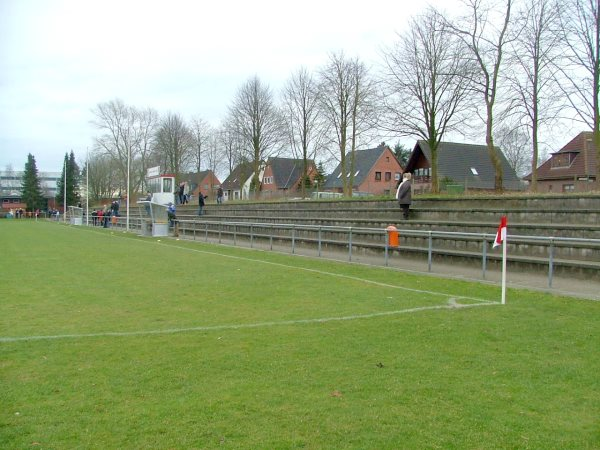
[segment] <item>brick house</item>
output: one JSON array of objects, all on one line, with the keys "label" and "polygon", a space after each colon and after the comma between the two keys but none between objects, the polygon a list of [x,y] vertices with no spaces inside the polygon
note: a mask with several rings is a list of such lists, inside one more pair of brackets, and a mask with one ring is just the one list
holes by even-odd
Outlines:
[{"label": "brick house", "polygon": [[[274,157],[268,159],[265,166],[261,187],[261,197],[264,199],[286,197],[290,195],[295,195],[301,192],[301,183],[303,168],[303,159],[281,158]],[[317,174],[317,169],[313,160],[307,160],[307,176],[311,179],[311,184]]]},{"label": "brick house", "polygon": [[216,200],[216,191],[221,185],[219,180],[212,170],[206,170],[198,173],[185,173],[181,175],[181,180],[186,183],[186,193],[191,196],[191,201],[197,201],[199,192],[203,192],[203,195],[208,196],[208,200]]},{"label": "brick house", "polygon": [[[375,148],[364,150],[359,150],[355,152],[353,185],[353,193],[357,194],[384,195],[388,195],[393,194],[398,181],[404,171],[399,161],[393,152],[388,146],[381,145]],[[341,163],[327,178],[324,187],[324,191],[337,192],[343,192],[343,186],[341,178]],[[347,167],[350,165],[351,151],[346,156]]]},{"label": "brick house", "polygon": [[[574,138],[561,149],[551,155],[551,157],[537,168],[537,192],[583,192],[598,189],[598,183],[596,179],[597,161],[597,154],[592,137],[592,132],[582,132]],[[531,173],[523,178],[531,183],[532,175]]]}]

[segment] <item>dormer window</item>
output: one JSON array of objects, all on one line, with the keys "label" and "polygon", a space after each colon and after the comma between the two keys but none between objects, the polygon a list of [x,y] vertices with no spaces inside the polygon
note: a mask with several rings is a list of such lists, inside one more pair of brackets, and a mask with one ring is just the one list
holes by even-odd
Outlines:
[{"label": "dormer window", "polygon": [[551,163],[551,169],[560,168],[568,168],[573,162],[578,153],[579,152],[561,152],[552,154]]},{"label": "dormer window", "polygon": [[477,176],[479,175],[477,170],[475,169],[477,168],[471,167],[470,170],[472,174],[472,175]]}]

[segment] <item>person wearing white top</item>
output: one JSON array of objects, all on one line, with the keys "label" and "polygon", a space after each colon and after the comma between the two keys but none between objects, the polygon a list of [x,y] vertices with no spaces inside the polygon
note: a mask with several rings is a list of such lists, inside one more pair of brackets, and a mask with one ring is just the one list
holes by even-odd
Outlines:
[{"label": "person wearing white top", "polygon": [[404,173],[402,182],[399,185],[396,192],[396,198],[403,213],[403,217],[405,220],[409,218],[409,209],[412,201],[411,186],[411,173]]}]

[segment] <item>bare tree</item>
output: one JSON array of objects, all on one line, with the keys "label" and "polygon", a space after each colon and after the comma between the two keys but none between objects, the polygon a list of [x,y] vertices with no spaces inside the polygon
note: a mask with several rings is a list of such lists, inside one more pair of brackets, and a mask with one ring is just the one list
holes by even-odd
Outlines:
[{"label": "bare tree", "polygon": [[206,150],[205,146],[211,138],[213,131],[209,123],[199,117],[194,117],[191,122],[190,129],[193,140],[193,146],[192,159],[196,172],[199,173],[202,169],[202,162],[204,154]]},{"label": "bare tree", "polygon": [[226,162],[228,173],[229,174],[241,163],[244,161],[243,155],[245,153],[242,148],[242,143],[239,135],[231,124],[225,123],[218,132],[220,145],[223,151],[224,159]]},{"label": "bare tree", "polygon": [[[375,96],[374,82],[369,78],[367,68],[357,59],[349,59],[341,52],[336,54],[331,54],[328,62],[319,72],[320,109],[322,115],[333,135],[333,141],[337,144],[343,190],[345,196],[352,196],[355,151],[358,146],[358,139],[361,133],[371,128],[375,121],[371,114],[374,110],[372,102]],[[346,154],[350,154],[350,162],[346,158]]]},{"label": "bare tree", "polygon": [[525,176],[530,166],[532,148],[529,135],[523,127],[503,125],[496,130],[497,141],[505,156],[509,164],[519,176]]},{"label": "bare tree", "polygon": [[[216,175],[224,168],[225,164],[224,152],[222,146],[221,136],[218,130],[212,128],[207,138],[205,145],[205,167]],[[211,186],[211,192],[213,187]]]},{"label": "bare tree", "polygon": [[134,190],[138,190],[143,192],[146,188],[144,184],[147,169],[152,165],[151,158],[156,132],[159,122],[159,115],[156,110],[149,108],[135,111],[136,120],[135,125],[138,138],[136,141],[137,147],[137,153],[140,159],[139,163],[134,162],[134,167],[138,170],[134,171],[137,175],[134,180]]},{"label": "bare tree", "polygon": [[[516,94],[516,102],[517,120],[522,121],[529,130],[531,147],[531,172],[532,176],[531,191],[537,191],[537,171],[540,143],[540,127],[556,121],[562,96],[555,95],[559,89],[556,82],[557,66],[561,47],[560,16],[560,5],[554,0],[527,0],[525,7],[517,17],[518,36],[514,41],[509,59],[512,67],[519,67],[509,78],[513,87],[511,91]],[[515,170],[523,168],[521,158],[514,154],[513,162]],[[504,128],[501,134],[509,137],[510,142],[517,131],[509,132]],[[506,157],[511,161],[506,151],[508,147],[504,146]],[[523,138],[518,139],[522,144]],[[522,170],[516,172],[522,174]]]},{"label": "bare tree", "polygon": [[193,139],[192,134],[179,114],[168,113],[161,121],[156,136],[156,140],[155,151],[159,159],[164,170],[175,174],[176,182],[180,182],[180,174],[184,172],[190,166],[191,160],[191,151],[193,147]]},{"label": "bare tree", "polygon": [[[485,105],[486,144],[490,158],[495,170],[495,189],[499,191],[503,190],[503,172],[500,158],[494,145],[494,109],[499,91],[499,78],[505,47],[507,43],[512,4],[513,0],[506,0],[504,9],[495,8],[491,0],[464,0],[469,10],[469,14],[457,23],[450,25],[470,51],[479,69],[479,76],[475,79],[474,88],[483,98]],[[501,27],[496,27],[496,18]]]},{"label": "bare tree", "polygon": [[464,58],[465,46],[449,29],[446,21],[438,11],[430,8],[424,15],[411,19],[407,32],[399,36],[399,41],[391,48],[384,52],[385,71],[382,82],[383,100],[388,121],[384,126],[387,130],[407,136],[417,136],[427,142],[431,151],[431,192],[439,192],[437,153],[439,144],[447,133],[459,130],[464,125],[467,113],[473,107],[470,101],[471,87],[471,75],[474,71],[471,58]]},{"label": "bare tree", "polygon": [[251,191],[258,190],[260,181],[259,176],[262,162],[280,150],[285,134],[285,130],[281,115],[274,102],[273,95],[269,87],[264,85],[257,76],[251,78],[240,87],[229,110],[229,121],[240,138],[245,148],[251,149],[251,154],[249,159],[252,163],[254,173],[251,185]]},{"label": "bare tree", "polygon": [[[565,63],[561,66],[564,84],[563,90],[578,119],[592,129],[597,161],[600,161],[600,31],[599,27],[600,17],[600,8],[597,0],[569,0],[565,2],[566,7],[562,19],[563,37],[567,50],[565,54]],[[596,183],[600,186],[600,162],[596,167]]]},{"label": "bare tree", "polygon": [[138,154],[138,141],[139,137],[137,133],[136,124],[136,113],[134,108],[125,105],[122,100],[117,99],[107,102],[98,104],[92,112],[96,118],[91,123],[102,132],[101,136],[95,138],[95,146],[96,150],[111,157],[115,163],[115,168],[119,174],[119,191],[126,191],[126,186],[130,176],[130,168],[131,162]]},{"label": "bare tree", "polygon": [[375,81],[371,77],[365,64],[355,58],[352,63],[351,68],[353,79],[353,87],[351,121],[351,155],[349,179],[348,185],[349,189],[348,195],[351,196],[354,183],[355,167],[355,156],[362,136],[367,134],[377,126],[378,120],[377,90]]},{"label": "bare tree", "polygon": [[295,157],[303,160],[301,192],[304,198],[306,189],[306,181],[308,177],[308,161],[315,158],[323,139],[323,128],[319,113],[318,105],[319,99],[317,83],[306,68],[300,68],[297,72],[293,73],[283,90],[283,100],[289,140]]},{"label": "bare tree", "polygon": [[110,155],[96,151],[89,156],[85,166],[85,170],[89,171],[87,175],[88,189],[88,194],[90,199],[96,201],[103,199],[110,198],[114,191],[118,189],[119,183],[117,174],[118,172],[115,168],[116,161]]}]

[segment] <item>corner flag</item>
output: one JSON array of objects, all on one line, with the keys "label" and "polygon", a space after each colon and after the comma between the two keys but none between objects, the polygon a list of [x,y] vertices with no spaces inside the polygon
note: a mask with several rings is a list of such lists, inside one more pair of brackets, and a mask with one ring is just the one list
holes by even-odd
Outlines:
[{"label": "corner flag", "polygon": [[497,231],[495,240],[493,244],[493,248],[494,248],[500,245],[506,240],[507,226],[507,220],[506,216],[502,216],[500,224]]},{"label": "corner flag", "polygon": [[501,303],[504,304],[506,303],[506,271],[507,249],[506,241],[507,239],[507,220],[506,216],[502,216],[501,221],[496,234],[495,240],[493,244],[493,248],[502,245],[503,254],[502,257],[502,284]]}]

